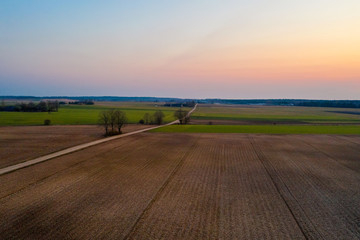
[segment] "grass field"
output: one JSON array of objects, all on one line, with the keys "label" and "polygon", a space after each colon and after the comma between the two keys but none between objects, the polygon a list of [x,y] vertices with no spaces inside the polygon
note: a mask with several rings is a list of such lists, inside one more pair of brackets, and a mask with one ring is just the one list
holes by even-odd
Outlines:
[{"label": "grass field", "polygon": [[[204,105],[200,104],[197,109],[192,115],[192,119],[209,120],[242,121],[254,124],[264,124],[276,122],[279,123],[343,123],[360,123],[360,110],[356,109],[317,108],[305,107],[262,106],[224,105]],[[58,112],[49,113],[13,112],[0,112],[0,126],[23,125],[42,125],[45,119],[50,119],[53,125],[63,125],[96,124],[98,117],[100,111],[115,108],[126,112],[130,123],[137,123],[143,116],[147,112],[151,114],[157,110],[162,110],[165,115],[165,123],[174,120],[173,114],[178,108],[161,107],[161,103],[116,102],[97,102],[96,105],[83,105],[79,106],[75,105],[66,105],[61,107]],[[340,113],[342,110],[359,114],[352,114]]]},{"label": "grass field", "polygon": [[360,188],[359,136],[317,135],[286,135],[202,134],[142,133],[89,148],[0,176],[0,239],[195,239],[359,239],[360,199]]},{"label": "grass field", "polygon": [[115,103],[97,103],[97,105],[69,105],[61,106],[58,112],[46,113],[48,112],[0,112],[0,126],[23,125],[43,125],[45,119],[50,119],[52,124],[57,125],[68,125],[91,124],[96,124],[98,120],[98,116],[101,111],[114,108],[124,111],[127,115],[129,123],[138,123],[145,113],[153,113],[157,110],[161,110],[165,115],[164,121],[169,122],[174,120],[173,113],[178,108],[160,107],[156,107],[154,103],[148,103],[144,104],[140,103],[127,103],[123,104]]},{"label": "grass field", "polygon": [[[192,116],[193,119],[220,120],[236,120],[243,121],[266,122],[291,122],[318,123],[324,122],[339,123],[350,123],[348,122],[360,123],[360,109],[347,109],[329,108],[307,107],[296,107],[274,106],[255,106],[233,105],[199,105],[197,111]],[[354,114],[338,113],[341,111],[345,111],[359,113],[359,114]]]},{"label": "grass field", "polygon": [[153,130],[151,132],[155,132],[194,133],[252,133],[275,134],[356,134],[360,135],[360,125],[173,125]]}]

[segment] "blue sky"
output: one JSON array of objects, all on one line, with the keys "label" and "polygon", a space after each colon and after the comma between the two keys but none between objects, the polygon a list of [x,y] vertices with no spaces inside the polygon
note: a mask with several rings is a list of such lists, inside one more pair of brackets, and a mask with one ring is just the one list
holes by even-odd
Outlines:
[{"label": "blue sky", "polygon": [[0,2],[0,95],[103,95],[136,96],[209,97],[234,98],[279,98],[360,99],[360,55],[360,2],[354,0],[336,1],[332,0],[300,1],[162,1],[27,1],[9,0]]}]

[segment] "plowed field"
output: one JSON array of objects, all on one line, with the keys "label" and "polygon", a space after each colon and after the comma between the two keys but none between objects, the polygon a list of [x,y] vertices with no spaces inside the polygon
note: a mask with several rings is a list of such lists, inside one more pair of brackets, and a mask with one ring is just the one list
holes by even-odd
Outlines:
[{"label": "plowed field", "polygon": [[[58,125],[56,126],[14,126],[0,127],[0,169],[8,166],[44,155],[70,147],[102,138],[103,138],[103,129],[95,125]],[[148,127],[145,125],[129,124],[123,128],[123,132],[129,132]]]},{"label": "plowed field", "polygon": [[143,133],[89,148],[36,165],[0,176],[0,238],[6,239],[212,239],[360,239],[360,153],[360,136],[320,135],[289,135],[211,134]]}]

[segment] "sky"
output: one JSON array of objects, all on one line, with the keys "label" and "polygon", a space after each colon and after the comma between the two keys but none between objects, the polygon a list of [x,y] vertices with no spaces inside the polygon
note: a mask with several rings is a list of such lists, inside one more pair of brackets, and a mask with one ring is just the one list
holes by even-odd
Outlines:
[{"label": "sky", "polygon": [[360,99],[360,0],[251,0],[194,0],[190,1],[178,0],[116,1],[74,0],[1,0],[0,5],[0,95],[63,96],[139,96],[201,98],[234,98],[238,99],[259,98],[345,99]]}]

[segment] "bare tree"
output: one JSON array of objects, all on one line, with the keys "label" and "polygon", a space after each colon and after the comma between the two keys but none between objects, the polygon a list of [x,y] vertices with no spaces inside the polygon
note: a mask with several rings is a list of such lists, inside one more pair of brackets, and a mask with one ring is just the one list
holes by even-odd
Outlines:
[{"label": "bare tree", "polygon": [[47,105],[45,101],[40,101],[36,107],[38,110],[38,111],[43,112],[49,111],[48,110],[48,109]]},{"label": "bare tree", "polygon": [[144,123],[145,124],[151,124],[152,120],[151,115],[149,113],[145,113],[143,117]]},{"label": "bare tree", "polygon": [[48,113],[53,112],[58,112],[59,104],[60,103],[56,100],[57,101],[46,101],[46,106]]},{"label": "bare tree", "polygon": [[108,135],[109,133],[109,128],[111,120],[111,114],[110,116],[109,111],[103,111],[99,113],[99,117],[98,124],[99,125],[103,127],[105,131],[105,135]]},{"label": "bare tree", "polygon": [[120,135],[121,133],[121,129],[127,122],[127,120],[126,113],[119,110],[117,110],[113,112],[114,117],[115,121],[115,125],[117,126],[118,132]]},{"label": "bare tree", "polygon": [[179,109],[178,110],[174,112],[174,117],[175,117],[179,120],[180,124],[186,124],[188,121],[188,116],[187,118],[188,112],[189,111],[186,111],[181,108]]},{"label": "bare tree", "polygon": [[56,112],[58,112],[59,106],[59,102],[57,99],[54,103],[54,107]]},{"label": "bare tree", "polygon": [[155,112],[153,116],[154,118],[154,122],[159,125],[161,125],[163,123],[163,119],[165,115],[164,114],[161,110],[159,110]]},{"label": "bare tree", "polygon": [[111,134],[112,136],[115,132],[115,128],[116,122],[115,110],[114,109],[110,109],[111,110],[108,110],[109,119],[110,119]]}]

